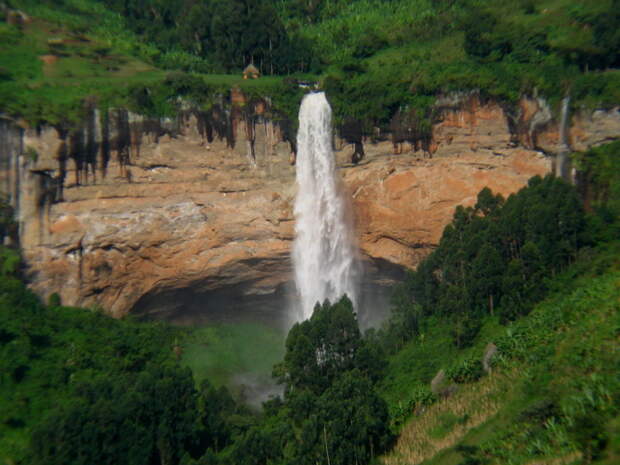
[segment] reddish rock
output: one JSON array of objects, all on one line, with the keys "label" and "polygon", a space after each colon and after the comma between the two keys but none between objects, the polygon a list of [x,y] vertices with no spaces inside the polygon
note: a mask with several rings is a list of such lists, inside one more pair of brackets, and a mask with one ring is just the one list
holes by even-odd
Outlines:
[{"label": "reddish rock", "polygon": [[496,155],[491,152],[464,153],[457,158],[448,157],[421,160],[411,156],[375,157],[365,164],[345,170],[345,182],[353,195],[357,226],[362,250],[372,257],[383,258],[408,267],[414,266],[438,243],[444,227],[451,218],[457,205],[474,205],[478,191],[486,186],[506,196],[522,187],[531,176],[546,174],[550,169],[550,159],[538,153],[521,149],[505,149],[503,155]]},{"label": "reddish rock", "polygon": [[[185,124],[183,134],[173,137],[143,138],[139,156],[130,161],[131,178],[121,176],[115,153],[111,159],[105,177],[100,174],[87,185],[69,186],[67,180],[75,178],[69,172],[65,179],[64,200],[51,204],[48,212],[35,208],[49,191],[45,172],[54,177],[64,145],[54,129],[25,130],[24,142],[38,151],[37,161],[24,161],[21,213],[21,240],[33,289],[44,297],[57,291],[66,305],[98,305],[117,316],[127,314],[142,297],[173,289],[191,288],[206,291],[244,284],[248,292],[267,293],[291,279],[290,251],[294,233],[293,207],[295,191],[295,168],[289,164],[290,146],[283,141],[278,127],[266,120],[252,128],[253,146],[245,138],[246,130],[239,130],[234,148],[218,138],[206,147],[193,119]],[[486,186],[506,196],[522,187],[532,175],[549,173],[552,159],[542,153],[514,143],[506,115],[500,106],[471,95],[464,102],[444,102],[440,121],[433,129],[434,156],[430,159],[412,151],[393,156],[391,142],[365,146],[366,158],[356,167],[347,163],[348,146],[338,155],[344,185],[351,196],[359,246],[364,254],[412,268],[435,247],[457,204],[473,205],[478,192]],[[584,147],[620,135],[619,112],[597,112],[590,116],[574,115],[571,136],[575,147]],[[542,110],[531,102],[523,102],[522,119],[532,121]],[[541,132],[538,140],[550,140],[549,132]],[[68,161],[67,170],[74,170],[73,161]]]}]

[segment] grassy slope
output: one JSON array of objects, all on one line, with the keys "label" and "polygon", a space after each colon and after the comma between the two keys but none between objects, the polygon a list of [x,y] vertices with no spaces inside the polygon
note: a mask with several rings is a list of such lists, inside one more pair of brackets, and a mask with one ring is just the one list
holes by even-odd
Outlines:
[{"label": "grassy slope", "polygon": [[[111,29],[112,34],[120,39],[112,41],[105,37],[100,29],[95,28],[93,24],[110,25],[117,24],[105,8],[94,11],[76,10],[69,14],[60,9],[56,11],[39,6],[34,2],[23,2],[27,12],[35,14],[30,24],[19,30],[6,24],[0,24],[0,30],[4,39],[0,42],[0,64],[10,75],[0,83],[0,106],[5,112],[22,116],[31,121],[45,119],[55,123],[67,115],[72,119],[76,119],[81,100],[90,95],[97,95],[101,98],[111,99],[121,94],[123,88],[138,81],[146,82],[162,78],[163,73],[127,53],[120,40],[128,42],[130,38],[119,30]],[[45,65],[40,57],[45,55],[57,55],[57,62]]]},{"label": "grassy slope", "polygon": [[[429,103],[422,98],[444,92],[479,89],[483,95],[497,98],[505,102],[513,102],[523,93],[541,93],[557,109],[561,99],[567,91],[571,92],[574,106],[613,107],[620,99],[620,71],[610,70],[582,73],[578,66],[570,64],[561,56],[571,54],[571,50],[590,50],[591,28],[586,19],[575,21],[575,17],[588,18],[597,14],[610,1],[594,2],[567,0],[541,0],[509,2],[491,2],[472,0],[468,2],[431,2],[427,0],[359,0],[344,4],[333,16],[302,28],[302,34],[315,44],[314,49],[332,82],[331,89],[336,92],[336,113],[372,120],[385,125],[396,109],[404,105],[422,108]],[[491,33],[492,22],[486,25],[483,12],[497,18],[496,39],[512,43],[512,52],[502,58],[490,57],[479,59],[466,53],[464,29],[472,29],[479,23],[487,35]],[[544,40],[544,45],[537,44],[536,40]],[[297,19],[289,22],[292,28]]]},{"label": "grassy slope", "polygon": [[[159,52],[123,27],[123,18],[107,10],[101,3],[84,0],[68,0],[63,7],[53,8],[30,1],[17,2],[32,16],[32,21],[21,29],[0,22],[0,111],[23,118],[32,123],[45,122],[54,124],[80,122],[84,99],[96,99],[101,107],[124,106],[137,111],[144,110],[132,97],[132,89],[147,87],[160,115],[173,112],[177,95],[169,80],[171,72],[155,67],[151,58]],[[202,95],[191,95],[199,104],[208,105],[214,94],[227,92],[236,85],[250,95],[276,95],[274,102],[285,108],[289,102],[280,100],[282,79],[278,77],[264,77],[258,80],[243,80],[241,75],[216,75],[194,74],[194,83],[203,83],[198,88]],[[55,55],[54,61],[45,63],[42,56]]]},{"label": "grassy slope", "polygon": [[[595,2],[568,0],[520,0],[513,4],[492,3],[476,0],[461,2],[418,0],[358,0],[354,2],[330,2],[331,12],[314,24],[308,24],[303,17],[283,17],[287,27],[307,40],[332,102],[337,120],[352,115],[369,124],[387,125],[396,110],[404,104],[425,110],[439,92],[480,89],[483,94],[512,103],[523,93],[542,93],[557,110],[561,96],[570,90],[573,106],[610,107],[620,101],[620,71],[612,70],[582,72],[578,66],[563,58],[577,52],[592,51],[592,31],[588,21],[609,6],[610,0]],[[80,101],[93,94],[108,104],[131,106],[129,86],[148,86],[152,90],[165,80],[166,72],[153,66],[156,61],[170,69],[205,69],[199,63],[193,68],[190,63],[204,59],[182,52],[162,52],[128,30],[122,17],[106,8],[103,3],[92,0],[67,0],[53,7],[33,0],[17,0],[12,3],[37,18],[20,39],[12,28],[0,24],[0,67],[10,71],[0,73],[0,108],[7,112],[24,116],[30,121],[47,120],[54,123],[68,115],[74,120],[79,120]],[[254,82],[243,81],[238,75],[226,76],[199,75],[215,91],[225,91],[237,84],[251,93],[274,97],[274,105],[294,117],[300,96],[282,98],[282,78],[262,78]],[[496,27],[494,40],[507,39],[512,45],[512,51],[504,57],[476,58],[465,52],[465,31],[479,22],[489,28]],[[43,66],[38,57],[55,51],[48,43],[49,38],[66,38],[71,42],[58,52],[65,53],[56,64]],[[484,13],[496,19],[485,24]],[[165,105],[156,110],[163,113],[168,109]]]},{"label": "grassy slope", "polygon": [[[620,244],[616,242],[594,256],[585,256],[564,275],[555,280],[555,292],[530,314],[506,328],[489,321],[474,348],[459,352],[449,347],[449,341],[429,336],[447,329],[446,325],[433,328],[426,341],[414,341],[392,359],[383,394],[393,403],[407,397],[407,390],[428,382],[438,367],[447,368],[454,361],[475,354],[481,356],[483,346],[491,340],[500,347],[500,355],[492,374],[475,383],[459,385],[457,394],[437,402],[412,418],[402,429],[397,446],[385,459],[386,464],[427,463],[431,464],[536,463],[573,463],[592,458],[606,464],[614,463],[620,457],[618,404],[620,393],[620,356],[618,352],[618,333],[620,326]],[[604,453],[597,455],[597,449],[605,449]]]}]

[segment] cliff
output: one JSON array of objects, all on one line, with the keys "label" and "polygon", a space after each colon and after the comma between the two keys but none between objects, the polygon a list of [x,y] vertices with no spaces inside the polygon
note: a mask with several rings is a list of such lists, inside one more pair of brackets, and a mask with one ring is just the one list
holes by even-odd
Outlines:
[{"label": "cliff", "polygon": [[[230,318],[231,311],[273,320],[274,307],[285,307],[292,291],[289,254],[295,230],[292,209],[295,192],[295,175],[286,123],[271,120],[267,101],[248,102],[235,95],[243,112],[220,107],[208,114],[187,111],[173,120],[153,120],[122,110],[111,110],[104,115],[92,107],[83,127],[72,132],[61,128],[29,128],[14,121],[0,121],[0,180],[18,214],[21,244],[32,288],[43,297],[58,291],[64,304],[102,307],[117,317],[131,312],[160,317],[180,323]],[[506,196],[522,187],[530,176],[551,172],[560,141],[560,129],[543,100],[524,98],[516,109],[481,100],[475,93],[438,100],[435,122],[425,145],[406,137],[396,143],[383,137],[364,143],[365,158],[356,166],[348,162],[360,146],[337,140],[339,166],[352,200],[360,249],[366,264],[365,284],[367,305],[372,306],[372,297],[385,292],[385,286],[398,272],[398,266],[414,267],[437,243],[457,204],[474,204],[477,192],[485,186]],[[620,114],[616,110],[572,114],[568,138],[573,149],[583,149],[620,135]]]}]

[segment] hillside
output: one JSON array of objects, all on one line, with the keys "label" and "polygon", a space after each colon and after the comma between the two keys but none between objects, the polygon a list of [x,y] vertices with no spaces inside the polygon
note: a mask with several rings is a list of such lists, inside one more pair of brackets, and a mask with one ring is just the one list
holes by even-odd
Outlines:
[{"label": "hillside", "polygon": [[[554,215],[577,210],[555,206],[541,217],[539,208],[553,200],[537,201],[536,182],[505,201],[482,192],[475,208],[484,208],[487,225],[475,218],[466,221],[466,210],[457,208],[452,224],[447,227],[439,247],[407,279],[395,295],[393,324],[384,330],[392,337],[386,349],[392,352],[389,368],[380,389],[391,409],[393,425],[401,432],[398,442],[384,460],[385,464],[614,463],[618,456],[618,398],[620,387],[618,349],[619,261],[617,188],[618,184],[618,142],[573,156],[582,163],[583,176],[589,180],[581,192],[589,209],[597,214],[586,214],[576,255],[568,259],[569,267],[558,265],[558,247],[569,246],[562,240],[549,240],[553,234],[536,232],[538,220],[544,218],[547,227],[554,223]],[[500,266],[491,249],[503,242],[510,257],[514,241],[521,242],[519,258]],[[523,201],[527,214],[502,233],[501,224],[515,214],[514,206]],[[450,294],[459,293],[458,308],[451,305]],[[517,277],[510,276],[522,259],[524,266]],[[491,275],[476,269],[482,264],[493,269]],[[545,253],[549,259],[552,267],[542,271]],[[562,219],[560,229],[567,228],[574,219]],[[466,261],[463,275],[450,273],[462,265]],[[534,253],[538,240],[545,243],[544,249]],[[493,308],[489,293],[501,304]],[[472,251],[484,261],[466,257]],[[493,287],[493,279],[504,281],[499,287]],[[504,205],[498,213],[493,213],[499,202]],[[515,299],[520,287],[526,291]],[[482,244],[469,246],[484,237]],[[443,278],[433,284],[433,276]]]},{"label": "hillside", "polygon": [[[198,2],[189,0],[164,7],[154,0],[145,2],[101,2],[94,0],[37,1],[11,1],[7,5],[24,10],[35,21],[21,28],[2,25],[4,78],[0,90],[2,107],[10,113],[22,114],[32,121],[47,120],[55,123],[61,115],[71,115],[66,109],[79,110],[79,100],[94,95],[110,104],[140,107],[134,98],[138,87],[148,88],[152,98],[150,111],[162,115],[170,112],[176,95],[186,93],[200,105],[209,105],[205,94],[216,94],[234,85],[256,88],[260,95],[275,97],[283,87],[274,81],[249,84],[238,79],[244,66],[253,61],[265,75],[284,76],[296,73],[312,73],[329,93],[338,120],[342,123],[351,118],[360,121],[363,133],[370,135],[373,126],[388,128],[396,112],[415,110],[410,116],[421,138],[435,116],[430,109],[436,97],[450,92],[478,90],[485,96],[513,106],[522,94],[545,97],[559,116],[561,98],[570,95],[572,108],[608,108],[620,100],[620,75],[615,69],[618,65],[618,6],[616,0],[596,2],[561,0],[520,0],[509,7],[480,1],[368,0],[319,2],[299,0],[266,3],[249,0]],[[164,70],[182,71],[201,77],[183,90],[166,80]],[[277,106],[290,116],[297,114],[287,107],[298,105],[299,99],[287,98]],[[33,105],[35,96],[46,105]],[[43,65],[40,56],[50,56]]]},{"label": "hillside", "polygon": [[289,28],[301,21],[300,33],[311,45],[317,69],[324,73],[326,89],[338,95],[338,112],[376,124],[388,122],[395,111],[407,105],[417,109],[421,118],[432,118],[424,109],[436,94],[479,88],[485,96],[513,104],[522,93],[543,95],[559,111],[559,100],[567,94],[573,96],[573,105],[612,106],[618,102],[619,74],[613,70],[617,65],[617,3],[610,1],[597,2],[562,0],[523,0],[506,4],[481,1],[364,0],[352,2],[286,2],[290,5],[318,5],[316,10],[288,15]]},{"label": "hillside", "polygon": [[[397,446],[383,461],[388,464],[586,463],[615,463],[619,456],[617,399],[620,392],[618,373],[618,297],[620,293],[618,243],[604,250],[584,256],[576,266],[558,280],[554,292],[528,315],[505,328],[492,319],[487,321],[470,349],[455,351],[445,337],[451,326],[436,322],[425,334],[408,345],[392,360],[390,370],[401,378],[387,378],[387,392],[399,399],[421,380],[420,389],[429,389],[430,381],[440,368],[447,370],[449,380],[454,372],[461,373],[439,389],[439,400],[428,407],[420,396],[403,406],[405,415],[414,413],[401,429]],[[500,352],[493,359],[491,373],[484,373],[481,365],[486,344],[493,341]],[[581,268],[586,275],[572,277]],[[446,398],[440,393],[457,391]]]},{"label": "hillside", "polygon": [[4,114],[24,120],[32,125],[47,124],[73,129],[84,117],[85,107],[94,104],[100,109],[123,107],[142,114],[158,117],[173,116],[180,110],[179,98],[196,106],[208,108],[219,95],[228,95],[231,88],[238,87],[248,95],[275,95],[274,102],[283,101],[280,107],[287,110],[289,89],[280,78],[268,77],[255,81],[244,81],[240,72],[231,75],[217,74],[185,74],[183,60],[201,60],[184,52],[164,53],[127,29],[123,18],[106,8],[102,3],[85,0],[49,4],[45,2],[15,2],[15,8],[22,8],[27,14],[22,18],[22,10],[6,10],[3,14],[9,16],[0,25],[0,107]]}]

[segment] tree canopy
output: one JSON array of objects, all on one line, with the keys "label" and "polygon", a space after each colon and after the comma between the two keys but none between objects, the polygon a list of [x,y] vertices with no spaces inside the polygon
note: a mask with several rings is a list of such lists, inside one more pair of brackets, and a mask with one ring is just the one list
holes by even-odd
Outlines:
[{"label": "tree canopy", "polygon": [[[456,207],[452,222],[445,228],[437,249],[420,264],[416,271],[410,274],[398,300],[395,312],[400,321],[415,321],[423,315],[441,315],[454,319],[453,339],[458,346],[466,345],[476,336],[482,316],[497,313],[505,322],[527,313],[545,294],[547,278],[563,269],[574,260],[578,248],[584,244],[585,217],[577,191],[563,180],[550,176],[531,178],[527,186],[505,200],[485,187],[479,194],[474,207]],[[411,335],[416,332],[418,324],[411,324],[409,328]]]}]

